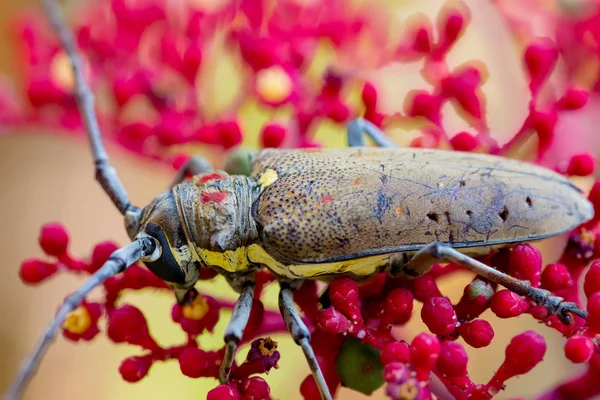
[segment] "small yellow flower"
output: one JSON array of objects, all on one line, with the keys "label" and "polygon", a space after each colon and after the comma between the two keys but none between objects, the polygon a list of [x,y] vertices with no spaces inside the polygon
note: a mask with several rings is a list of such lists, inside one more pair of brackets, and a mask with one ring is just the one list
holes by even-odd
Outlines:
[{"label": "small yellow flower", "polygon": [[88,330],[91,324],[92,320],[87,308],[83,306],[79,306],[68,315],[63,324],[63,328],[68,331],[74,334],[82,334]]},{"label": "small yellow flower", "polygon": [[207,313],[209,309],[208,304],[206,300],[202,295],[198,294],[198,295],[190,304],[183,307],[182,311],[185,318],[195,320],[199,320],[203,318]]},{"label": "small yellow flower", "polygon": [[261,340],[258,348],[260,352],[260,354],[264,357],[272,356],[273,354],[277,349],[278,342],[274,341],[269,337],[266,338]]},{"label": "small yellow flower", "polygon": [[278,103],[283,101],[289,97],[293,88],[293,83],[291,78],[283,68],[279,66],[274,66],[267,69],[259,71],[256,78],[256,86],[258,94],[266,101],[272,103]]}]

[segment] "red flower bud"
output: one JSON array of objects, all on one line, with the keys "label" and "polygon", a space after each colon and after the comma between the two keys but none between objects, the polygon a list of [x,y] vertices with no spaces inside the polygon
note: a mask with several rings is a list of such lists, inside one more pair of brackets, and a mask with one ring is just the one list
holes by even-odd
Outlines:
[{"label": "red flower bud", "polygon": [[500,318],[510,318],[518,316],[527,311],[530,307],[529,303],[517,294],[509,290],[501,290],[492,297],[491,304],[491,310]]},{"label": "red flower bud", "polygon": [[149,370],[152,365],[152,361],[146,357],[131,357],[124,360],[119,367],[119,371],[123,379],[128,382],[133,383],[139,381],[146,376]]},{"label": "red flower bud", "polygon": [[421,380],[427,379],[431,370],[435,364],[440,354],[440,344],[438,339],[433,335],[426,333],[421,333],[415,337],[411,343],[410,348],[410,359],[414,369],[417,373],[417,377]]},{"label": "red flower bud", "polygon": [[63,225],[59,223],[51,223],[43,226],[39,237],[39,243],[43,251],[48,255],[57,257],[66,253],[69,240],[69,237],[67,232]]},{"label": "red flower bud", "polygon": [[587,309],[589,313],[588,320],[589,327],[596,333],[600,333],[600,292],[597,292],[588,298]]},{"label": "red flower bud", "polygon": [[450,139],[450,143],[453,148],[458,151],[472,151],[479,146],[479,142],[476,137],[469,133],[464,131],[457,134]]},{"label": "red flower bud", "polygon": [[200,349],[192,347],[186,347],[178,358],[181,372],[188,377],[195,378],[206,376],[208,371],[211,366],[209,363],[211,361],[206,352]]},{"label": "red flower bud", "polygon": [[286,134],[286,128],[279,124],[272,123],[270,124],[265,124],[262,129],[260,138],[261,144],[263,148],[277,148],[281,146],[285,138]]},{"label": "red flower bud", "polygon": [[90,263],[87,267],[87,271],[90,273],[94,273],[106,263],[111,254],[119,248],[114,242],[109,241],[105,241],[98,244],[94,247],[91,258]]},{"label": "red flower bud", "polygon": [[208,392],[207,396],[207,400],[240,400],[240,395],[238,391],[235,387],[228,385],[222,384]]},{"label": "red flower bud", "polygon": [[485,320],[478,319],[470,322],[462,323],[459,327],[459,332],[467,344],[475,348],[487,347],[491,342],[494,336],[494,331],[490,323]]},{"label": "red flower bud", "polygon": [[574,363],[582,363],[586,362],[590,360],[595,350],[595,346],[591,339],[580,335],[576,335],[569,338],[565,344],[564,348],[565,354],[568,359]]},{"label": "red flower bud", "polygon": [[572,282],[571,276],[566,266],[559,263],[547,265],[542,274],[541,281],[541,287],[547,290],[555,291],[563,289],[569,286]]},{"label": "red flower bud", "polygon": [[381,318],[380,326],[385,327],[395,324],[402,324],[407,322],[410,318],[412,314],[414,299],[412,292],[406,289],[398,288],[400,289],[395,289],[388,293],[383,314]]},{"label": "red flower bud", "polygon": [[528,372],[535,367],[538,363],[542,361],[546,351],[546,344],[543,336],[533,331],[527,331],[514,337],[506,348],[505,355],[506,357],[503,366],[515,375],[524,374]]},{"label": "red flower bud", "polygon": [[537,248],[529,244],[520,244],[515,246],[510,254],[508,273],[518,279],[527,280],[535,287],[539,286],[541,275],[542,259],[541,254]]},{"label": "red flower bud", "polygon": [[391,342],[385,346],[382,350],[380,360],[385,365],[393,362],[408,363],[410,360],[410,350],[408,344],[405,342]]},{"label": "red flower bud", "polygon": [[218,132],[219,136],[219,140],[224,149],[229,149],[241,143],[242,139],[243,139],[241,130],[239,125],[237,121],[233,120],[219,123],[217,127]]},{"label": "red flower bud", "polygon": [[591,297],[595,293],[600,292],[600,260],[594,260],[591,265],[585,276],[584,283],[584,291],[587,298]]},{"label": "red flower bud", "polygon": [[266,381],[262,377],[255,376],[251,377],[244,381],[243,385],[243,389],[246,396],[250,400],[261,400],[269,398],[270,392],[270,388]]},{"label": "red flower bud", "polygon": [[524,56],[524,60],[531,79],[530,86],[533,93],[536,93],[541,85],[547,78],[554,68],[558,58],[558,51],[554,42],[547,38],[536,38],[536,40],[531,44],[527,48]]},{"label": "red flower bud", "polygon": [[558,107],[565,110],[575,110],[583,107],[587,104],[590,94],[589,92],[582,90],[578,90],[573,88],[569,88],[561,99],[557,103]]},{"label": "red flower bud", "polygon": [[356,282],[349,278],[340,278],[342,279],[337,279],[332,282],[329,287],[329,294],[332,305],[346,316],[350,321],[354,323],[362,321],[362,318],[360,310],[361,304],[359,297],[358,287]]},{"label": "red flower bud", "polygon": [[597,162],[596,158],[593,154],[587,153],[583,153],[572,156],[570,160],[566,171],[568,175],[575,176],[588,176],[594,173],[596,166]]},{"label": "red flower bud", "polygon": [[117,343],[125,342],[142,346],[146,348],[151,348],[157,346],[153,339],[150,337],[146,320],[142,312],[134,306],[126,304],[110,311],[108,315],[108,328],[107,333],[110,339]]},{"label": "red flower bud", "polygon": [[437,368],[442,374],[450,376],[459,376],[467,373],[467,368],[468,356],[463,346],[456,342],[452,341],[446,341],[442,343],[440,355],[437,361]]},{"label": "red flower bud", "polygon": [[454,332],[457,322],[457,318],[453,306],[447,298],[441,297],[433,297],[426,302],[423,307],[421,313],[421,317],[424,322],[432,333],[439,335],[449,335]]},{"label": "red flower bud", "polygon": [[28,284],[35,284],[39,283],[52,276],[56,273],[58,269],[56,264],[52,263],[47,263],[40,260],[34,258],[30,258],[25,260],[21,265],[19,272],[20,279],[24,282]]},{"label": "red flower bud", "polygon": [[377,91],[374,85],[368,82],[363,86],[362,95],[362,99],[364,104],[367,109],[375,109],[377,102]]},{"label": "red flower bud", "polygon": [[333,307],[330,307],[321,311],[317,315],[317,326],[324,331],[334,333],[341,333],[346,332],[352,327],[352,323],[341,313]]}]

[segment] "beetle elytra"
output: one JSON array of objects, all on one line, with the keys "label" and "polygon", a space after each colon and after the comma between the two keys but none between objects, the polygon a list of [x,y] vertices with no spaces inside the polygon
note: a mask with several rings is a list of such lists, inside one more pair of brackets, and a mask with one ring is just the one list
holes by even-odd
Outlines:
[{"label": "beetle elytra", "polygon": [[[496,270],[472,258],[497,248],[557,235],[568,231],[593,217],[593,207],[577,188],[561,175],[537,166],[487,155],[417,149],[399,149],[377,128],[365,120],[355,120],[348,125],[349,149],[263,150],[252,157],[251,176],[232,175],[214,170],[204,159],[192,158],[180,172],[174,185],[142,209],[131,205],[114,169],[109,165],[94,115],[92,97],[83,77],[80,59],[70,34],[62,24],[51,4],[46,0],[47,9],[63,45],[73,62],[78,105],[85,120],[99,182],[122,214],[132,243],[116,251],[102,268],[66,301],[29,359],[6,399],[15,399],[21,394],[48,346],[67,316],[92,289],[139,260],[172,287],[179,302],[189,301],[201,268],[213,268],[223,275],[240,295],[225,333],[226,350],[220,373],[220,382],[227,382],[235,351],[249,317],[254,289],[254,273],[263,268],[269,269],[280,282],[279,306],[285,322],[295,341],[303,350],[323,399],[332,399],[310,344],[310,333],[295,308],[292,298],[293,291],[306,279],[330,280],[341,275],[363,280],[380,271],[406,278],[422,276],[437,262],[454,261],[474,272],[538,303],[568,322],[572,313],[585,318],[588,314],[576,305]],[[366,134],[381,148],[361,147]],[[195,175],[190,181],[182,180],[187,171]]]}]

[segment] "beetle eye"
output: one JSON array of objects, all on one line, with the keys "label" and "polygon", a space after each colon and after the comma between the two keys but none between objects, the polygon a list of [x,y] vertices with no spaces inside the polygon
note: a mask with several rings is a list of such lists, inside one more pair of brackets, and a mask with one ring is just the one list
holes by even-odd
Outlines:
[{"label": "beetle eye", "polygon": [[147,267],[156,275],[165,281],[180,284],[185,284],[186,278],[184,271],[173,255],[171,246],[164,231],[158,224],[152,222],[148,222],[143,229],[143,232],[157,241],[161,250],[160,255],[151,261],[144,261]]}]

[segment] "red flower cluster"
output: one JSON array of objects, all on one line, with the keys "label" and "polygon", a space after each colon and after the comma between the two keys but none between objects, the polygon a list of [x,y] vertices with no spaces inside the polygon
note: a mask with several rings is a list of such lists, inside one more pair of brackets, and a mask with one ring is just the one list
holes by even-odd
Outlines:
[{"label": "red flower cluster", "polygon": [[[593,154],[563,154],[562,162],[552,164],[544,157],[554,144],[557,122],[571,112],[585,108],[591,98],[597,97],[598,84],[581,88],[575,84],[575,66],[589,59],[588,37],[600,34],[593,26],[600,13],[580,19],[570,16],[570,35],[557,36],[558,44],[546,37],[528,40],[523,59],[531,96],[526,119],[510,141],[501,145],[491,136],[486,118],[486,100],[481,90],[487,74],[483,65],[474,61],[450,70],[445,58],[472,19],[469,9],[458,1],[442,9],[434,23],[426,18],[408,26],[399,43],[388,43],[385,24],[364,7],[351,7],[348,0],[317,2],[280,1],[275,8],[266,0],[223,1],[216,9],[177,8],[160,0],[141,2],[114,0],[86,7],[75,34],[85,56],[88,77],[93,87],[109,89],[100,98],[99,116],[106,138],[136,153],[178,167],[187,159],[180,146],[194,142],[226,150],[238,146],[246,135],[239,112],[250,101],[290,116],[286,123],[271,118],[259,129],[262,147],[318,147],[313,135],[318,125],[327,121],[339,124],[360,115],[381,127],[417,118],[428,123],[411,145],[418,147],[440,147],[507,155],[533,134],[538,138],[536,161],[569,176],[590,176],[597,166]],[[599,394],[600,364],[600,261],[589,262],[600,255],[600,181],[589,192],[597,217],[571,232],[567,248],[558,262],[544,266],[539,250],[528,243],[482,258],[488,265],[581,305],[578,283],[583,277],[589,321],[577,317],[567,326],[541,306],[480,277],[472,279],[455,305],[438,289],[437,280],[462,268],[456,265],[436,266],[426,275],[408,282],[381,274],[360,285],[346,278],[333,281],[321,296],[316,282],[306,282],[294,295],[312,332],[311,343],[332,394],[342,384],[368,394],[386,382],[388,395],[394,399],[431,399],[435,394],[428,381],[434,373],[457,399],[490,399],[501,391],[509,378],[529,372],[541,361],[547,350],[543,337],[531,330],[516,336],[506,348],[506,358],[489,382],[478,385],[469,378],[467,353],[458,339],[475,348],[488,346],[495,336],[491,324],[481,316],[489,309],[499,318],[512,318],[527,314],[566,337],[565,354],[573,363],[588,363],[586,373],[559,385],[543,398],[584,398]],[[198,347],[196,336],[214,329],[222,309],[233,305],[200,293],[189,305],[172,307],[172,318],[188,336],[185,344],[163,348],[152,338],[141,310],[117,301],[122,290],[167,289],[166,285],[143,267],[135,266],[105,282],[102,302],[85,302],[69,316],[62,331],[71,340],[90,340],[99,332],[98,319],[107,318],[107,336],[116,343],[127,343],[143,348],[143,354],[125,359],[119,370],[126,381],[135,382],[145,377],[154,362],[178,359],[182,373],[190,377],[217,377],[224,350],[206,351]],[[15,105],[0,118],[13,124],[42,123],[81,133],[81,124],[64,67],[67,60],[55,42],[48,39],[36,18],[22,22],[20,34],[30,110]],[[230,385],[219,385],[208,394],[209,399],[270,399],[270,388],[260,375],[276,367],[280,356],[275,341],[260,337],[286,330],[278,313],[265,309],[260,299],[264,287],[275,280],[267,271],[259,272],[253,307],[243,341],[253,343],[245,362],[232,368]],[[24,283],[37,284],[60,272],[93,274],[117,247],[109,242],[98,244],[88,261],[68,255],[68,235],[59,223],[43,227],[39,244],[53,262],[31,259],[22,264],[20,275]],[[358,69],[408,61],[420,61],[431,90],[415,90],[407,96],[404,109],[390,116],[380,111],[376,86],[359,78]],[[224,111],[211,108],[210,74],[216,45],[223,45],[240,59],[241,90]],[[414,301],[423,303],[420,317],[431,333],[419,333],[409,344],[394,337],[392,327],[407,324],[413,317]],[[456,104],[474,132],[447,132],[442,107],[449,102]],[[337,60],[316,80],[307,72],[318,48],[325,41]],[[353,51],[364,37],[381,46],[367,62]],[[299,388],[306,399],[320,398],[313,377],[308,375]],[[562,86],[555,85],[552,79],[561,56],[570,67]],[[346,93],[357,88],[362,92],[360,109],[354,108]],[[202,279],[213,279],[215,271],[202,271]],[[15,104],[0,92],[0,104]],[[342,67],[353,60],[353,68]]]}]

